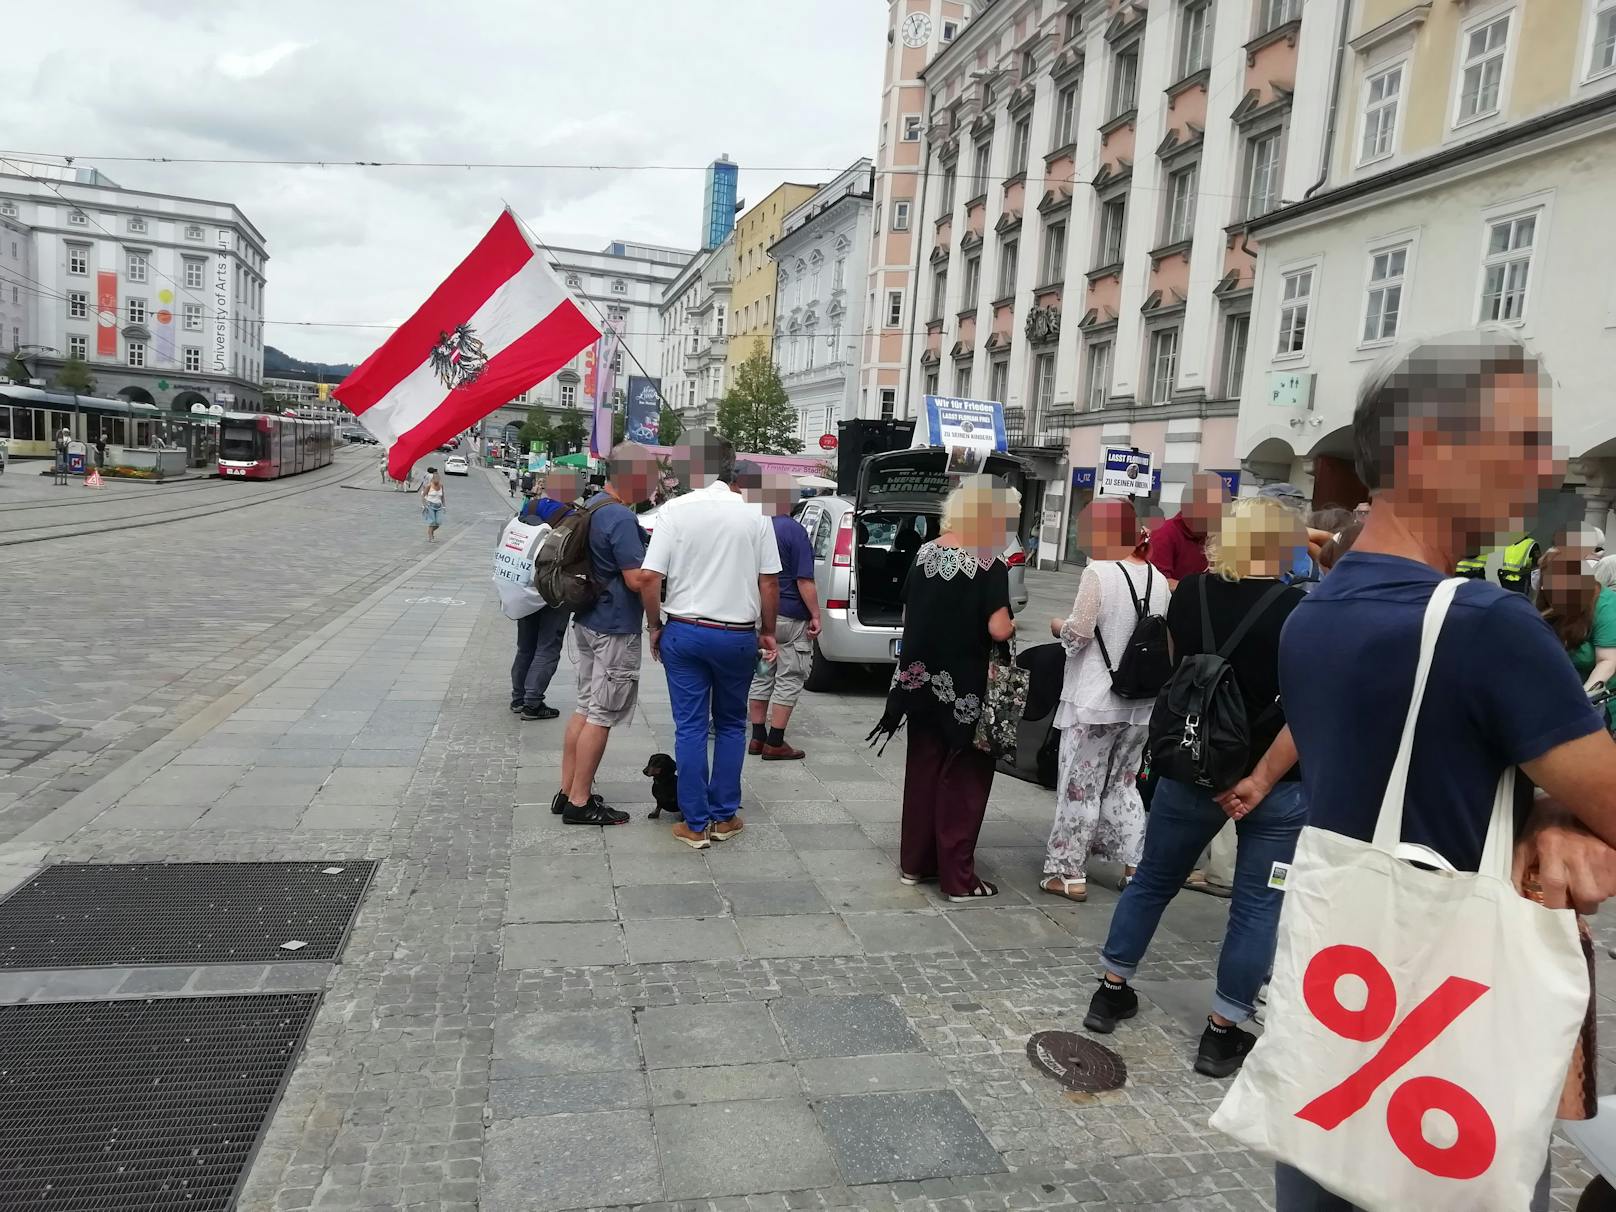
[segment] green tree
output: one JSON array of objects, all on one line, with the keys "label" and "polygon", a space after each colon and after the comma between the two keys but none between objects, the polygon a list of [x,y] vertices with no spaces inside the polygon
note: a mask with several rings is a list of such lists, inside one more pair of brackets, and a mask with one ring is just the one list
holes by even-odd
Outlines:
[{"label": "green tree", "polygon": [[523,423],[518,435],[518,440],[521,446],[520,454],[524,455],[531,451],[536,443],[541,452],[549,453],[555,441],[554,429],[545,413],[541,410],[531,410]]},{"label": "green tree", "polygon": [[80,358],[70,356],[56,374],[56,385],[73,392],[87,394],[92,393],[95,389],[95,381],[91,375],[87,363]]},{"label": "green tree", "polygon": [[664,405],[661,411],[659,422],[658,441],[660,445],[669,446],[676,444],[683,432],[683,423],[680,414],[671,407]]},{"label": "green tree", "polygon": [[31,376],[27,368],[21,359],[19,351],[14,351],[9,357],[6,367],[6,377],[13,382],[26,384]]},{"label": "green tree", "polygon": [[737,367],[734,384],[717,405],[717,431],[739,451],[772,454],[795,454],[801,450],[801,442],[795,437],[797,415],[789,400],[767,349],[760,338],[754,342],[753,352]]},{"label": "green tree", "polygon": [[587,443],[589,430],[583,415],[574,406],[563,409],[560,418],[553,423],[553,440],[558,453],[570,453],[584,449]]},{"label": "green tree", "polygon": [[623,411],[619,410],[613,412],[613,446],[625,439],[625,417]]}]

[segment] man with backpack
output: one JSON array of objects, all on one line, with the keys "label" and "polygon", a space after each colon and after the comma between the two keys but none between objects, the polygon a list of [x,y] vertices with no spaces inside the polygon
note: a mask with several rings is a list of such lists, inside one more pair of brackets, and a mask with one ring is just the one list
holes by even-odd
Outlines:
[{"label": "man with backpack", "polygon": [[[546,606],[518,620],[517,652],[512,667],[511,711],[530,721],[556,719],[561,712],[545,703],[545,695],[558,665],[568,623],[571,617],[571,608],[564,604]],[[576,472],[556,470],[547,477],[544,495],[525,499],[517,519],[530,526],[541,526],[551,531],[563,519],[576,511],[579,478]]]},{"label": "man with backpack", "polygon": [[606,805],[592,786],[612,728],[630,719],[637,701],[641,661],[642,591],[654,587],[658,579],[641,569],[648,539],[630,506],[648,499],[656,483],[657,467],[653,453],[637,443],[620,443],[612,450],[604,489],[590,497],[575,514],[561,519],[541,544],[535,561],[537,586],[550,604],[576,610],[573,632],[577,645],[577,702],[564,739],[561,786],[550,807],[569,824],[606,826],[628,823],[629,815]]}]

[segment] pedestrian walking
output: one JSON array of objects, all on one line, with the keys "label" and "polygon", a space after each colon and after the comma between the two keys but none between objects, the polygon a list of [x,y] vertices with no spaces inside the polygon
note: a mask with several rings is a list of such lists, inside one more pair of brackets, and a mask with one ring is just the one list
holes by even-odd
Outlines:
[{"label": "pedestrian walking", "polygon": [[[517,621],[517,648],[511,671],[511,710],[527,721],[557,719],[560,712],[546,702],[547,691],[556,671],[572,612],[564,606],[547,605]],[[576,511],[579,478],[574,472],[552,472],[547,480],[544,496],[526,499],[518,515],[519,519],[529,525],[553,526]]]},{"label": "pedestrian walking", "polygon": [[569,824],[605,826],[628,823],[629,815],[608,806],[592,787],[613,726],[629,721],[637,704],[642,649],[641,630],[647,592],[653,604],[656,578],[643,570],[647,537],[631,507],[649,498],[657,471],[653,453],[637,443],[618,443],[607,461],[607,478],[603,488],[584,503],[580,524],[587,527],[590,574],[596,589],[595,601],[577,612],[572,630],[577,646],[577,701],[564,738],[561,787],[550,807]]},{"label": "pedestrian walking", "polygon": [[1054,727],[1061,730],[1055,808],[1040,888],[1079,903],[1087,898],[1087,862],[1094,856],[1122,865],[1124,886],[1140,860],[1145,831],[1145,810],[1137,781],[1153,699],[1125,699],[1114,690],[1113,675],[1142,617],[1165,615],[1170,597],[1167,582],[1140,554],[1140,531],[1132,502],[1106,498],[1088,505],[1079,517],[1079,540],[1089,556],[1069,616],[1051,620],[1051,630],[1068,655]]},{"label": "pedestrian walking", "polygon": [[380,454],[379,465],[380,481],[383,487],[389,483],[390,477],[388,462],[388,456],[385,450]]},{"label": "pedestrian walking", "polygon": [[[1174,593],[1166,615],[1176,664],[1204,654],[1219,654],[1231,669],[1247,725],[1246,758],[1224,786],[1206,788],[1177,776],[1171,764],[1159,771],[1138,871],[1115,909],[1101,957],[1105,972],[1085,1019],[1085,1028],[1106,1034],[1137,1011],[1138,997],[1128,982],[1138,970],[1165,909],[1189,877],[1198,857],[1232,819],[1236,837],[1231,903],[1210,1012],[1197,1049],[1195,1072],[1224,1078],[1239,1068],[1256,1037],[1235,1025],[1250,1018],[1272,962],[1282,894],[1268,881],[1275,864],[1289,864],[1306,817],[1306,803],[1278,696],[1278,657],[1281,630],[1287,617],[1305,597],[1302,589],[1282,583],[1305,529],[1296,513],[1271,498],[1241,498],[1227,511],[1209,548],[1209,571],[1185,578]],[[1242,781],[1241,800],[1226,808],[1216,797]]]},{"label": "pedestrian walking", "polygon": [[785,732],[812,665],[814,644],[821,626],[811,541],[805,529],[790,513],[799,496],[792,476],[760,476],[757,488],[762,506],[769,515],[780,560],[778,616],[776,626],[778,660],[760,666],[750,688],[748,710],[751,735],[747,751],[767,761],[800,760],[807,755],[787,742]]},{"label": "pedestrian walking", "polygon": [[108,466],[108,460],[109,434],[103,430],[96,439],[94,445],[97,469],[104,471]]},{"label": "pedestrian walking", "polygon": [[1008,569],[1003,557],[1020,511],[1020,494],[981,474],[965,479],[946,499],[941,534],[919,548],[906,581],[904,622],[899,658],[884,714],[870,738],[890,737],[909,720],[900,841],[900,880],[908,886],[936,879],[948,900],[961,902],[998,895],[997,886],[979,877],[974,863],[976,844],[994,778],[994,755],[977,746],[976,733],[988,687],[988,669],[994,647],[1012,638],[1015,628],[1009,605]]},{"label": "pedestrian walking", "polygon": [[1217,526],[1227,495],[1222,478],[1212,472],[1198,472],[1192,477],[1187,494],[1178,513],[1152,528],[1148,549],[1148,561],[1168,578],[1169,590],[1185,577],[1207,569],[1205,549],[1208,533]]},{"label": "pedestrian walking", "polygon": [[71,440],[71,431],[65,426],[57,431],[54,441],[56,464],[56,470],[59,474],[66,472],[68,463],[68,450]]},{"label": "pedestrian walking", "polygon": [[[741,777],[746,748],[747,692],[759,663],[777,661],[776,626],[781,565],[772,526],[763,513],[735,490],[736,468],[733,446],[715,434],[696,434],[689,445],[692,491],[662,506],[644,564],[655,583],[645,591],[652,654],[665,668],[674,722],[678,798],[683,820],[672,827],[675,838],[696,850],[733,837],[745,827],[740,817]],[[665,583],[666,592],[660,613],[652,608]],[[711,768],[708,761],[709,730],[712,737]]]},{"label": "pedestrian walking", "polygon": [[437,542],[437,532],[442,523],[446,507],[446,497],[444,483],[435,467],[428,467],[426,475],[422,483],[419,494],[423,503],[422,514],[426,527],[428,543]]},{"label": "pedestrian walking", "polygon": [[[1291,872],[1265,1036],[1247,1063],[1226,1108],[1255,1114],[1280,1164],[1275,1175],[1279,1212],[1350,1209],[1353,1202],[1334,1193],[1379,1183],[1378,1206],[1418,1206],[1430,1177],[1401,1162],[1379,1166],[1359,1148],[1338,1160],[1296,1146],[1293,1110],[1260,1097],[1278,1083],[1303,1080],[1293,1048],[1267,1059],[1273,1041],[1307,1026],[1292,936],[1300,947],[1334,923],[1398,968],[1397,1000],[1412,1007],[1451,974],[1475,976],[1488,991],[1486,1003],[1466,1011],[1467,1030],[1450,1032],[1442,1074],[1485,1097],[1500,1152],[1532,1151],[1526,1170],[1539,1166],[1587,994],[1574,992],[1580,960],[1573,923],[1521,901],[1503,886],[1508,842],[1516,838],[1514,876],[1549,908],[1592,910],[1616,888],[1616,746],[1556,637],[1526,597],[1489,581],[1447,581],[1458,561],[1514,528],[1556,476],[1547,418],[1549,379],[1536,357],[1512,336],[1492,330],[1415,343],[1393,352],[1364,382],[1353,419],[1357,472],[1373,503],[1354,546],[1291,615],[1280,645],[1279,682],[1309,804],[1309,826]],[[1517,765],[1541,791],[1518,831],[1508,810]],[[1358,862],[1374,864],[1375,895],[1348,895]],[[1426,865],[1461,872],[1457,877],[1396,861],[1413,846]],[[1365,1060],[1377,1041],[1343,1056],[1344,1073]],[[1429,972],[1397,959],[1412,952],[1442,963]],[[1490,1154],[1477,1182],[1493,1181],[1505,1159]],[[1248,806],[1259,790],[1240,785],[1232,800]],[[1547,1207],[1546,1170],[1531,1207]],[[1480,1193],[1470,1206],[1513,1206]]]}]

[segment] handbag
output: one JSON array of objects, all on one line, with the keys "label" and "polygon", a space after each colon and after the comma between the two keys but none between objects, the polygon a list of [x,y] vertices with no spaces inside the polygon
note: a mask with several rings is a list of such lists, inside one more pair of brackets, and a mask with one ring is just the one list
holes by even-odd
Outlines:
[{"label": "handbag", "polygon": [[1431,850],[1399,842],[1415,731],[1438,635],[1461,578],[1440,583],[1425,613],[1412,699],[1370,843],[1309,826],[1303,829],[1287,876],[1265,1030],[1210,1123],[1267,1158],[1287,1163],[1367,1212],[1525,1209],[1542,1170],[1570,1059],[1589,1004],[1588,976],[1572,911],[1549,909],[1520,895],[1510,882],[1514,829],[1514,768],[1499,780],[1478,872],[1458,873]]},{"label": "handbag", "polygon": [[986,686],[973,740],[974,747],[998,759],[1015,753],[1021,722],[1025,712],[1031,673],[1017,663],[1014,639],[994,644],[989,657]]}]

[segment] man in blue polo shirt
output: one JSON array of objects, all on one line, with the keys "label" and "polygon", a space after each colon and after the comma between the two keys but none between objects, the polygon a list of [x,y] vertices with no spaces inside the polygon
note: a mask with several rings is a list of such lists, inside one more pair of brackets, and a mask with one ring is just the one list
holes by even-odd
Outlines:
[{"label": "man in blue polo shirt", "polygon": [[776,631],[778,660],[759,667],[750,689],[748,711],[751,730],[748,752],[769,761],[800,760],[807,755],[787,742],[784,733],[812,666],[814,641],[821,629],[812,546],[806,530],[791,512],[799,496],[794,478],[786,474],[754,474],[742,478],[740,486],[770,514],[781,566]]},{"label": "man in blue polo shirt", "polygon": [[[1468,552],[1498,533],[1516,530],[1556,473],[1547,418],[1549,380],[1534,356],[1508,334],[1468,333],[1405,347],[1372,372],[1360,394],[1353,425],[1358,474],[1372,493],[1373,509],[1353,549],[1291,615],[1281,638],[1280,686],[1310,805],[1309,825],[1370,841],[1411,695],[1424,611],[1434,588]],[[1484,581],[1461,586],[1438,642],[1417,730],[1406,799],[1403,840],[1428,846],[1464,872],[1477,870],[1496,786],[1507,765],[1518,765],[1544,795],[1527,804],[1516,859],[1518,872],[1536,871],[1546,903],[1589,911],[1616,888],[1616,748],[1556,638],[1524,597]],[[1350,1206],[1293,1168],[1278,1167],[1275,1196],[1280,1212],[1337,1212]],[[1242,783],[1233,798],[1247,801],[1263,788]]]}]

